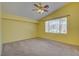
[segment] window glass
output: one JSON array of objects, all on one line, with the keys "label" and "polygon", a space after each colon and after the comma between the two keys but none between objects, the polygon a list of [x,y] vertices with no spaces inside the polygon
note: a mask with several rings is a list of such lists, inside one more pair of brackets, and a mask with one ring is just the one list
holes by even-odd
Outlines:
[{"label": "window glass", "polygon": [[62,17],[64,18],[60,18],[51,20],[45,22],[45,32],[54,33],[67,33],[67,17]]}]

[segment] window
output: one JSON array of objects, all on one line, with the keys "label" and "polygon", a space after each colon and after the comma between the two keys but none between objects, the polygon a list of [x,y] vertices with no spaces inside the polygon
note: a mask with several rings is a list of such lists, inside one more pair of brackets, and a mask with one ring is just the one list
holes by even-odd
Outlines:
[{"label": "window", "polygon": [[66,34],[67,32],[67,17],[63,17],[61,18],[50,20],[45,22],[45,32],[54,33],[61,33]]}]

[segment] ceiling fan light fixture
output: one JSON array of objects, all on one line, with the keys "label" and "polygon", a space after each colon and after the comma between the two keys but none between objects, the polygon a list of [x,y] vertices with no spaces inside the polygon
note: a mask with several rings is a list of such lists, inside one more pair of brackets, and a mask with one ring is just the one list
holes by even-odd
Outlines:
[{"label": "ceiling fan light fixture", "polygon": [[44,10],[38,10],[37,12],[41,14],[45,13],[44,12]]}]

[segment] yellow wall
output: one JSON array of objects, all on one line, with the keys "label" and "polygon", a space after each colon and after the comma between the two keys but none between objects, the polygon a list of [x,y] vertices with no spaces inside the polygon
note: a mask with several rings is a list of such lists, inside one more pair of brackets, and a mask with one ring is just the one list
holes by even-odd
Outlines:
[{"label": "yellow wall", "polygon": [[11,20],[21,21],[25,21],[35,23],[39,22],[35,20],[27,17],[23,17],[14,15],[8,13],[4,13],[3,11],[2,16],[2,18],[13,19]]},{"label": "yellow wall", "polygon": [[[3,36],[3,43],[7,43],[17,41],[31,38],[35,38],[36,36],[36,31],[37,27],[36,29],[37,25],[36,21],[34,21],[28,18],[23,18],[19,17],[21,18],[13,16],[9,16],[7,17],[3,15],[3,16],[2,20],[3,18],[2,22]],[[14,20],[14,18],[15,18],[15,19]],[[25,19],[26,19],[26,20],[25,21]],[[29,21],[30,20],[32,21]]]},{"label": "yellow wall", "polygon": [[[38,24],[38,37],[49,39],[61,42],[74,45],[79,45],[79,3],[70,3],[68,4],[63,7],[59,9],[47,16],[42,18],[42,20],[41,18]],[[49,33],[45,33],[44,27],[45,29],[44,24],[44,22],[47,20],[49,20],[57,17],[66,16],[66,15],[70,15],[68,17],[68,33],[66,34],[57,34]]]}]

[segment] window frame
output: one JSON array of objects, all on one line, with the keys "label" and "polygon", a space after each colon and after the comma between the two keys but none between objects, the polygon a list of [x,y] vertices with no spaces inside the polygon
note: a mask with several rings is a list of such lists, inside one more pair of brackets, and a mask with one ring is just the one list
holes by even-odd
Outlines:
[{"label": "window frame", "polygon": [[[68,25],[67,27],[68,23],[68,17],[66,16],[63,17],[55,18],[51,20],[46,20],[44,23],[45,27],[44,31],[46,32],[44,33],[48,33],[61,34],[67,34],[68,32]],[[63,18],[67,18],[65,19],[64,19],[66,23],[65,26],[66,30],[65,28],[66,31],[64,32],[60,32],[60,28],[60,24],[58,25],[59,27],[58,31],[59,30],[59,31],[59,32],[55,32],[56,33],[48,31],[48,29],[46,29],[46,22],[57,20],[60,22],[61,22]]]}]

